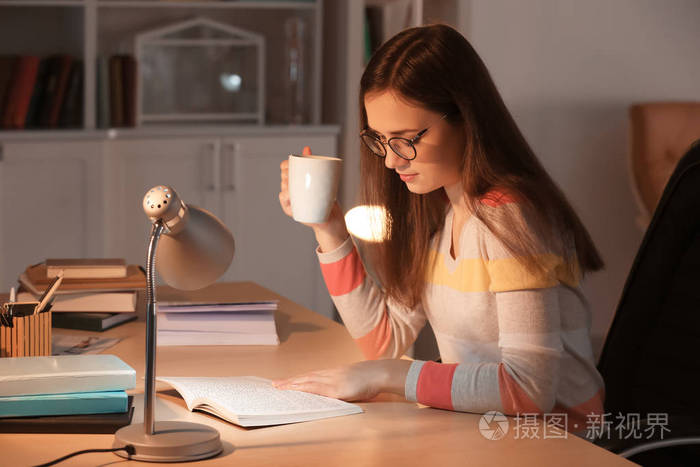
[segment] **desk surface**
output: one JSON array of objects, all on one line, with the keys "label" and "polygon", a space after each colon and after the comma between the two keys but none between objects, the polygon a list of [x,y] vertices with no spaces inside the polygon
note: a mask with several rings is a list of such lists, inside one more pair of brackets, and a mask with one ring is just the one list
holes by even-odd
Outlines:
[{"label": "desk surface", "polygon": [[[447,411],[424,407],[387,395],[361,405],[366,413],[290,425],[245,429],[206,414],[189,412],[177,393],[159,383],[156,410],[156,420],[180,419],[204,423],[219,429],[225,450],[216,458],[201,462],[211,466],[226,465],[367,465],[424,465],[429,458],[430,465],[539,466],[543,465],[618,466],[634,464],[572,435],[565,438],[546,439],[540,434],[534,439],[515,439],[515,430],[511,429],[504,439],[487,440],[479,430],[480,415]],[[157,353],[157,374],[173,376],[214,376],[253,375],[271,378],[285,377],[302,372],[361,360],[362,356],[343,326],[273,293],[281,301],[276,317],[280,346],[160,347]],[[77,450],[111,447],[113,435],[35,434],[0,434],[1,464],[11,466],[23,466],[43,463]],[[136,369],[137,377],[134,423],[141,423],[145,344],[145,322],[136,321],[105,331],[103,335],[124,338],[118,344],[106,351],[117,355]],[[148,465],[140,462],[124,460],[111,453],[82,455],[63,462],[60,466],[128,465]],[[74,331],[88,336],[91,332]],[[511,428],[516,420],[509,418]]]}]

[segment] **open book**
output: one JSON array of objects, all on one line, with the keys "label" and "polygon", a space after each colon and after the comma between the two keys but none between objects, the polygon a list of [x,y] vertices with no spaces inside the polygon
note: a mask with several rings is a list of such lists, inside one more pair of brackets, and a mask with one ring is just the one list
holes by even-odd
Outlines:
[{"label": "open book", "polygon": [[298,391],[275,389],[270,380],[251,376],[245,377],[160,377],[156,379],[170,385],[180,393],[190,411],[199,410],[210,413],[230,422],[245,427],[274,425],[300,422],[364,412],[359,406],[335,399]]}]

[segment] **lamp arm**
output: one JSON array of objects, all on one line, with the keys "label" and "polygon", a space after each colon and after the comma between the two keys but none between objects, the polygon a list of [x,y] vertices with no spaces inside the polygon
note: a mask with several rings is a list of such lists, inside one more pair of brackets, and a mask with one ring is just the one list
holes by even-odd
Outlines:
[{"label": "lamp arm", "polygon": [[155,400],[156,324],[155,264],[155,258],[158,240],[165,229],[164,223],[160,219],[153,223],[148,248],[146,268],[146,275],[147,285],[146,296],[147,300],[146,333],[146,360],[144,418],[144,432],[148,434],[154,434],[155,426],[154,406]]}]

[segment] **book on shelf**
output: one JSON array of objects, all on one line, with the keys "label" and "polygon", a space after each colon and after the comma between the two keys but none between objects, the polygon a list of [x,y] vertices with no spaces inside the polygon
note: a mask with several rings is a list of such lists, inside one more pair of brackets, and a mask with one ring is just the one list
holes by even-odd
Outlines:
[{"label": "book on shelf", "polygon": [[54,277],[61,271],[63,271],[64,279],[116,278],[125,278],[127,275],[127,266],[125,260],[121,258],[62,258],[58,259],[46,259],[46,270],[47,278]]},{"label": "book on shelf", "polygon": [[[65,312],[94,312],[117,313],[131,313],[136,312],[137,292],[111,292],[81,293],[57,295],[55,296],[51,311],[60,313]],[[17,301],[31,301],[37,299],[40,295],[21,289],[17,296]]]},{"label": "book on shelf", "polygon": [[10,129],[20,129],[24,128],[26,117],[33,91],[39,67],[39,58],[35,56],[20,56],[14,68],[11,84],[9,88],[3,115],[3,128]]},{"label": "book on shelf", "polygon": [[78,392],[72,393],[21,395],[0,397],[0,419],[10,417],[54,416],[59,415],[79,415],[126,412],[128,408],[128,400],[126,392],[122,390],[120,391]]},{"label": "book on shelf", "polygon": [[43,58],[40,62],[35,83],[25,121],[25,128],[36,128],[41,126],[39,114],[41,107],[45,97],[45,92],[50,69],[50,64],[51,60],[48,58]]},{"label": "book on shelf", "polygon": [[60,108],[58,120],[58,126],[62,128],[76,128],[82,126],[83,88],[83,72],[84,68],[82,60],[75,60],[72,64],[64,98]]},{"label": "book on shelf", "polygon": [[100,332],[116,326],[137,319],[136,313],[114,313],[92,312],[62,312],[60,313],[52,313],[52,327],[59,328],[94,331]]},{"label": "book on shelf", "polygon": [[[127,265],[127,277],[119,278],[103,278],[65,279],[57,292],[58,295],[86,292],[105,292],[132,291],[146,288],[146,280],[145,271],[137,265]],[[46,263],[41,263],[27,267],[19,277],[20,283],[30,292],[34,294],[41,294],[50,281],[47,275],[47,268]]]},{"label": "book on shelf", "polygon": [[124,103],[123,62],[121,56],[116,55],[109,58],[109,69],[110,77],[109,81],[110,91],[110,123],[112,127],[120,127],[124,126]]},{"label": "book on shelf", "polygon": [[109,128],[110,124],[110,83],[109,60],[107,56],[98,56],[97,61],[96,79],[97,85],[97,118],[98,128]]},{"label": "book on shelf", "polygon": [[42,127],[54,128],[58,126],[60,111],[64,98],[68,84],[72,63],[74,59],[69,55],[62,54],[51,57],[49,75],[47,79],[47,84],[45,98],[42,104],[40,116],[40,122]]},{"label": "book on shelf", "polygon": [[8,358],[0,358],[0,396],[7,396],[41,394],[55,394],[79,392],[115,391],[135,388],[135,370],[116,356],[108,354],[96,354],[94,355],[70,355]]},{"label": "book on shelf", "polygon": [[136,118],[137,98],[136,94],[137,76],[137,63],[134,57],[130,55],[120,56],[122,61],[123,103],[123,122],[125,127],[136,127]]},{"label": "book on shelf", "polygon": [[83,433],[92,434],[113,434],[121,427],[131,424],[134,410],[133,403],[133,396],[127,396],[127,408],[126,412],[79,415],[70,415],[3,418],[0,424],[0,433],[54,433],[77,434]]},{"label": "book on shelf", "polygon": [[9,95],[9,88],[11,87],[12,79],[17,59],[17,55],[0,55],[0,127],[2,127],[4,113],[4,109],[6,109],[7,99]]},{"label": "book on shelf", "polygon": [[332,417],[362,413],[362,407],[339,400],[314,394],[289,390],[281,390],[273,387],[270,380],[251,376],[241,377],[158,377],[157,380],[169,384],[181,395],[190,411],[198,410],[212,414],[229,422],[245,427],[275,425],[302,422]]}]

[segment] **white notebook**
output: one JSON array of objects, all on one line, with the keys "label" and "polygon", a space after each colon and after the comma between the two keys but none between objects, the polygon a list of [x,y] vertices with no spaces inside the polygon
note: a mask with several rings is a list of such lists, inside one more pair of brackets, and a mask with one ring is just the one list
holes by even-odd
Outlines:
[{"label": "white notebook", "polygon": [[298,391],[275,389],[270,380],[251,376],[243,377],[158,377],[157,379],[170,385],[180,393],[190,411],[198,410],[210,413],[230,422],[244,427],[286,424],[359,413],[363,412],[361,407],[340,400]]},{"label": "white notebook", "polygon": [[73,355],[0,358],[0,396],[6,396],[40,394],[52,394],[80,392],[114,391],[135,388],[135,370],[114,355],[104,354],[96,355]]}]

